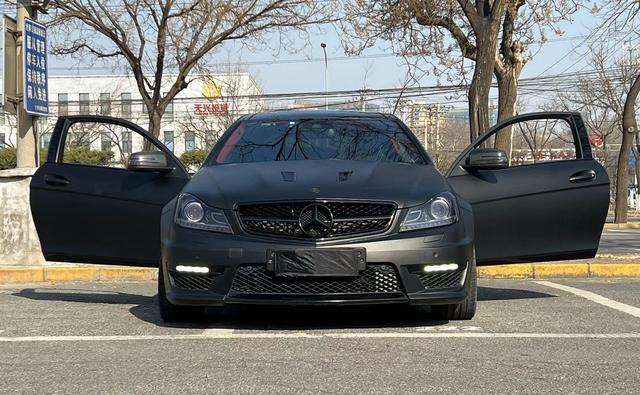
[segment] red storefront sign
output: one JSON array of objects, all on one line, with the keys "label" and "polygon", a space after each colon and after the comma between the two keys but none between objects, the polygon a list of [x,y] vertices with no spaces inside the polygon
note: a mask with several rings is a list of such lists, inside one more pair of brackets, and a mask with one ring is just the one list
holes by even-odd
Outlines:
[{"label": "red storefront sign", "polygon": [[194,114],[203,116],[214,115],[228,115],[228,103],[195,103],[194,106]]}]

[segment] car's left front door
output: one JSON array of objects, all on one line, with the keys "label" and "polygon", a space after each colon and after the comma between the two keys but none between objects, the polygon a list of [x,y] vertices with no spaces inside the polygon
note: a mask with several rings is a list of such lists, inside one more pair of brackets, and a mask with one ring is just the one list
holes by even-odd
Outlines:
[{"label": "car's left front door", "polygon": [[[35,173],[31,183],[31,209],[45,258],[50,261],[60,261],[156,267],[160,260],[160,220],[162,208],[179,193],[189,179],[187,172],[174,155],[155,138],[133,123],[116,118],[89,116],[60,117],[52,134],[47,161]],[[167,163],[166,171],[140,171],[127,168],[129,156],[134,151],[153,151],[165,153]]]}]

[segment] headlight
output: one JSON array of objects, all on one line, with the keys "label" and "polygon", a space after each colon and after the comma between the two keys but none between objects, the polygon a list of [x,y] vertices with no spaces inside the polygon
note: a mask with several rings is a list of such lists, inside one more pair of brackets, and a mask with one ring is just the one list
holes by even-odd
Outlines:
[{"label": "headlight", "polygon": [[400,232],[437,227],[451,224],[457,221],[455,198],[451,193],[443,193],[433,198],[423,205],[416,207],[410,209],[400,227]]},{"label": "headlight", "polygon": [[192,195],[188,194],[181,194],[178,198],[177,206],[175,216],[175,223],[183,227],[197,229],[226,233],[233,233],[233,232],[226,218],[224,211],[219,209],[213,208],[206,205]]}]

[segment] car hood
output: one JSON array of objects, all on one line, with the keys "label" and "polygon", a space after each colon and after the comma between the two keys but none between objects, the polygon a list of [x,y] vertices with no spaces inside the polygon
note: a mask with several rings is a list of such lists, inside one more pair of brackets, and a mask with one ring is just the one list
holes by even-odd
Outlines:
[{"label": "car hood", "polygon": [[324,160],[320,161],[287,161],[244,163],[208,166],[201,169],[186,186],[183,192],[190,193],[201,199],[210,206],[226,209],[233,209],[236,203],[270,201],[333,199],[382,200],[396,202],[400,208],[416,206],[425,202],[434,195],[449,189],[444,177],[431,165],[421,165],[401,163]]}]

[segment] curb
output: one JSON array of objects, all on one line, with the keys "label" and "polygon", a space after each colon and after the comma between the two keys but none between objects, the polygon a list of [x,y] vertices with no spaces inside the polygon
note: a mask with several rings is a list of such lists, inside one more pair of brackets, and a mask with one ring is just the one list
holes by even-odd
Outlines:
[{"label": "curb", "polygon": [[[119,267],[115,266],[60,266],[56,267],[0,267],[0,284],[10,284],[50,282],[96,281],[107,282],[147,281],[156,281],[158,274],[157,269],[153,268]],[[492,279],[531,279],[554,278],[603,278],[640,277],[640,263],[561,263],[539,264],[521,264],[490,266],[485,266],[478,268],[479,278]]]},{"label": "curb", "polygon": [[611,229],[640,229],[640,223],[631,223],[619,224],[611,223],[607,223],[604,225],[604,229],[610,230]]},{"label": "curb", "polygon": [[34,283],[37,282],[62,282],[85,281],[121,282],[130,281],[150,281],[157,280],[157,269],[153,268],[119,267],[113,267],[107,266],[103,267],[81,266],[65,266],[61,267],[0,267],[0,284]]}]

